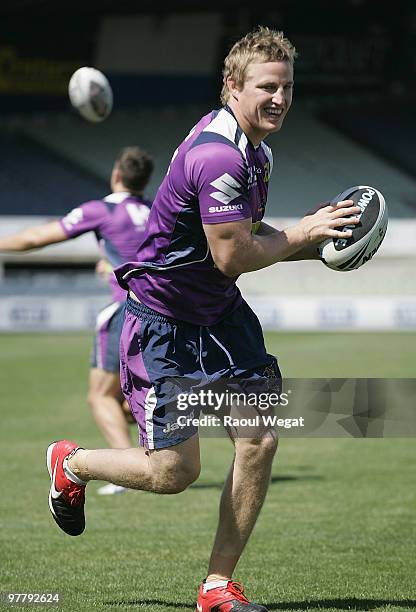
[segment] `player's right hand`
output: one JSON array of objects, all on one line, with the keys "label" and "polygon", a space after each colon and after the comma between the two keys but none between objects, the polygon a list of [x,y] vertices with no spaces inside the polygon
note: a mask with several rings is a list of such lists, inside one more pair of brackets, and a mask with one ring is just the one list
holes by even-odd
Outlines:
[{"label": "player's right hand", "polygon": [[341,227],[358,224],[359,220],[357,214],[361,213],[361,209],[355,205],[352,200],[345,200],[332,204],[322,204],[316,209],[303,217],[299,223],[299,228],[302,232],[304,236],[306,244],[318,243],[328,238],[346,238],[352,236],[352,230],[341,231]]}]

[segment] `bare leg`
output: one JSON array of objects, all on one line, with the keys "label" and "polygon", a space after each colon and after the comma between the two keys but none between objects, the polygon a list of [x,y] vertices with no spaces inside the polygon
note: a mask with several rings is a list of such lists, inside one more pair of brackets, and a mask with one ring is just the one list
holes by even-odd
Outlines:
[{"label": "bare leg", "polygon": [[110,372],[97,368],[90,369],[88,400],[95,420],[103,436],[111,448],[127,448],[131,447],[131,442],[129,434],[128,426],[122,406],[123,399],[120,385],[119,374]]},{"label": "bare leg", "polygon": [[197,435],[180,444],[166,449],[150,451],[140,448],[91,450],[80,449],[70,458],[68,465],[72,472],[84,481],[95,480],[105,480],[124,487],[161,493],[177,493],[183,490],[198,478],[200,471],[199,440]]},{"label": "bare leg", "polygon": [[269,486],[272,463],[277,447],[277,438],[273,431],[258,438],[251,439],[245,438],[238,438],[234,439],[235,449],[235,457],[223,489],[220,505],[219,522],[209,565],[208,580],[217,579],[230,579],[251,533],[261,509]]}]

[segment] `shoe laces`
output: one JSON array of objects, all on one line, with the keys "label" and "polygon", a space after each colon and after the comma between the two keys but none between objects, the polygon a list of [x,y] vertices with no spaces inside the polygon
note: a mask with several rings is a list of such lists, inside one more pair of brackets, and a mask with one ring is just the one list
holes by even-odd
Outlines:
[{"label": "shoe laces", "polygon": [[244,603],[249,603],[249,601],[244,595],[244,588],[242,584],[238,582],[233,581],[229,581],[227,587],[227,591],[235,595],[238,600]]},{"label": "shoe laces", "polygon": [[68,488],[65,492],[65,497],[67,501],[71,507],[76,507],[81,505],[84,503],[85,495],[85,486],[78,486],[74,483],[71,483],[72,486],[68,487]]}]

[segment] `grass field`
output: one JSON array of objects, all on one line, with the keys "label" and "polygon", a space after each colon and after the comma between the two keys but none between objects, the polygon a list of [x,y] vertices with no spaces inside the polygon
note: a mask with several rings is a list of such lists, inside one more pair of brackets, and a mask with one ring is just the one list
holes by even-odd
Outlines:
[{"label": "grass field", "polygon": [[[203,472],[198,482],[181,495],[166,497],[137,492],[102,499],[95,494],[100,483],[89,484],[87,504],[87,528],[85,534],[77,539],[63,535],[50,518],[47,502],[49,481],[44,464],[44,451],[50,441],[63,436],[77,439],[83,446],[103,446],[85,403],[86,375],[90,338],[85,335],[0,335],[1,475],[1,591],[24,592],[59,592],[61,600],[56,609],[70,612],[80,610],[166,612],[176,610],[194,611],[197,585],[203,577],[215,527],[219,496],[226,468],[231,458],[231,448],[225,439],[203,439]],[[415,444],[414,439],[283,439],[275,464],[269,495],[253,536],[235,574],[245,584],[250,597],[267,605],[270,610],[416,610],[416,511]],[[416,377],[416,334],[278,334],[267,335],[268,349],[279,355],[281,368],[286,376]]]}]

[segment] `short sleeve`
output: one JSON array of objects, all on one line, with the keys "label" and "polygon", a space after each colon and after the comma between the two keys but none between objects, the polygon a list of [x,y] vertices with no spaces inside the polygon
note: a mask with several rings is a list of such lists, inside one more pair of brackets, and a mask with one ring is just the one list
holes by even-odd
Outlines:
[{"label": "short sleeve", "polygon": [[185,171],[194,188],[198,195],[201,218],[204,224],[209,224],[243,220],[252,217],[251,208],[249,203],[247,186],[248,182],[248,175],[245,163],[239,150],[231,145],[215,142],[208,142],[192,148],[187,154],[185,165]]},{"label": "short sleeve", "polygon": [[103,218],[103,204],[99,201],[91,201],[83,204],[69,212],[66,216],[60,219],[61,226],[68,238],[73,238],[90,231],[94,231],[98,230]]}]

